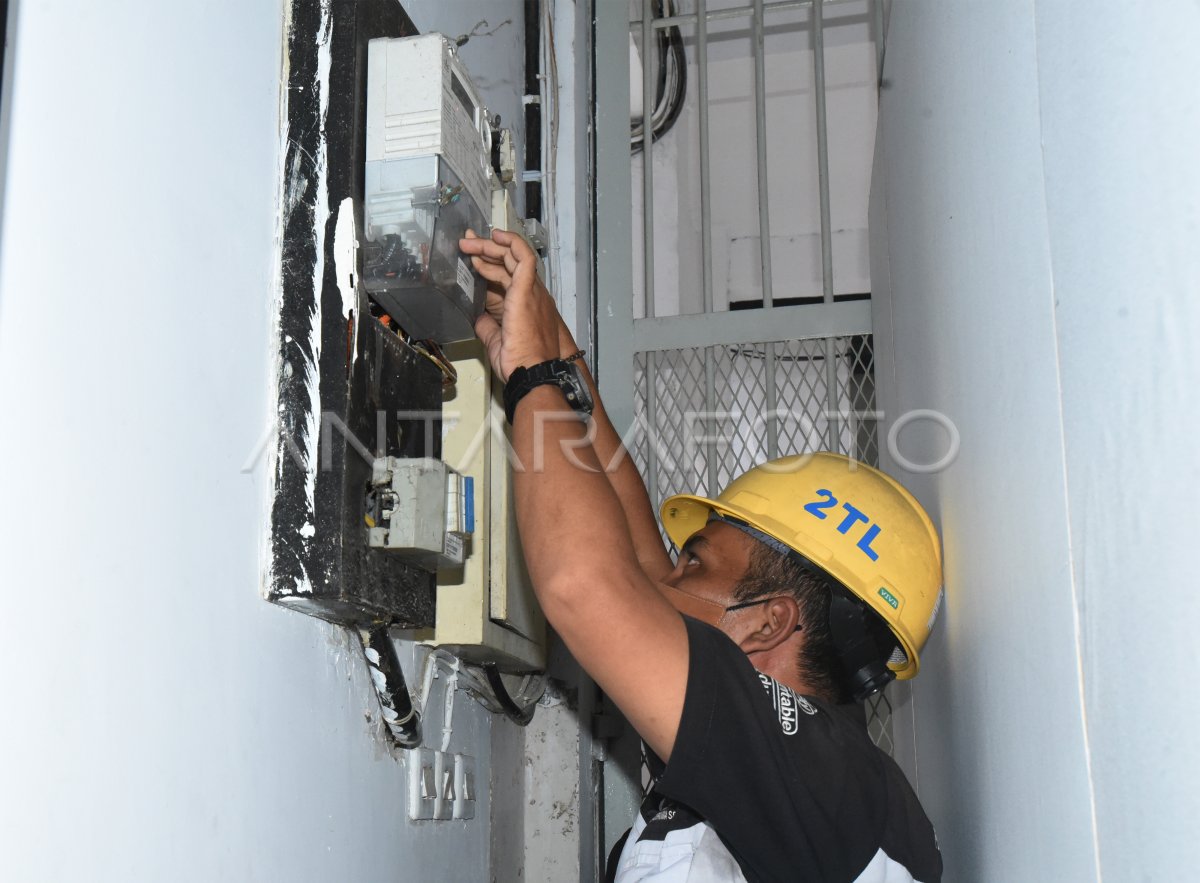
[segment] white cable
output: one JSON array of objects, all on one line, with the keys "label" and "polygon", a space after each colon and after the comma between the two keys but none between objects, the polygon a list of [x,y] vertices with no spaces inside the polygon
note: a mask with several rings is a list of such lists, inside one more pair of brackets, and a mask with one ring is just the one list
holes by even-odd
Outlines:
[{"label": "white cable", "polygon": [[454,699],[457,690],[459,670],[458,659],[445,689],[443,718],[442,741],[441,752],[449,752],[453,729],[452,724],[453,719]]},{"label": "white cable", "polygon": [[[452,728],[453,698],[460,686],[490,712],[496,714],[504,713],[504,708],[485,678],[478,673],[478,669],[443,648],[432,648],[426,655],[423,665],[420,694],[412,698],[414,707],[425,718],[433,682],[437,676],[439,663],[449,675],[444,695],[443,746],[448,745]],[[545,689],[545,673],[527,674],[522,681],[520,687],[512,697],[513,702],[524,710],[537,703]]]}]

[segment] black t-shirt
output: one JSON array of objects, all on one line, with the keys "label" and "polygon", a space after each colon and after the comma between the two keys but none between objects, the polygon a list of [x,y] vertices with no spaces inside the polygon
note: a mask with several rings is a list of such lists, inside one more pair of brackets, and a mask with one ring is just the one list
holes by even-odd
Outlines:
[{"label": "black t-shirt", "polygon": [[934,831],[904,775],[892,760],[872,743],[854,707],[840,707],[798,694],[754,669],[746,655],[721,631],[686,617],[690,662],[684,710],[671,758],[648,800],[657,818],[678,814],[660,812],[663,799],[680,804],[708,822],[750,881],[917,881],[933,883],[940,880],[942,866]]}]

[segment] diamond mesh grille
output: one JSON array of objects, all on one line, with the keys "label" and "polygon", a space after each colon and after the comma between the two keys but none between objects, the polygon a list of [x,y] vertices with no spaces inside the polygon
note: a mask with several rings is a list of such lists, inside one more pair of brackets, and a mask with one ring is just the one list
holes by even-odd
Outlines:
[{"label": "diamond mesh grille", "polygon": [[[635,354],[635,413],[638,426],[631,443],[634,459],[647,478],[653,503],[657,506],[666,496],[684,489],[713,495],[740,473],[774,456],[818,450],[836,450],[873,465],[878,461],[870,337],[866,335],[760,344],[724,345]],[[831,376],[835,387],[832,398],[828,393]]]},{"label": "diamond mesh grille", "polygon": [[[736,476],[771,457],[832,449],[874,466],[878,463],[878,449],[871,336],[858,335],[767,343],[728,345],[636,353],[634,371],[636,429],[628,443],[647,485],[656,511],[666,497],[679,491],[715,495]],[[891,705],[884,693],[867,700],[868,729],[876,745],[892,753]]]}]

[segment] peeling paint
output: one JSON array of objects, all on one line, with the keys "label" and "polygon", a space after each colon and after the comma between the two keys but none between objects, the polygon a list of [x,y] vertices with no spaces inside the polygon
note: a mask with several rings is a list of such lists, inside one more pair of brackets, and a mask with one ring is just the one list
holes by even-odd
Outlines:
[{"label": "peeling paint", "polygon": [[314,230],[316,246],[316,260],[313,270],[313,307],[309,317],[309,347],[304,366],[305,384],[311,402],[303,428],[301,449],[304,453],[306,474],[305,489],[309,520],[315,520],[315,504],[321,407],[320,396],[320,371],[322,308],[320,294],[322,290],[325,266],[325,230],[330,214],[327,198],[327,142],[325,130],[329,103],[329,77],[332,61],[330,41],[332,29],[331,0],[321,2],[321,24],[317,40],[318,60],[317,87],[320,107],[321,133],[318,150],[314,159],[317,198],[314,213]]},{"label": "peeling paint", "polygon": [[349,319],[355,304],[355,258],[356,236],[353,201],[350,197],[345,197],[339,206],[334,233],[334,254],[338,288],[342,296],[343,317]]},{"label": "peeling paint", "polygon": [[285,227],[292,212],[302,199],[309,185],[309,179],[302,174],[302,162],[303,154],[298,150],[293,156],[290,168],[285,176],[287,186],[283,201],[281,224]]},{"label": "peeling paint", "polygon": [[[268,453],[268,474],[275,479],[264,483],[267,499],[263,510],[265,517],[265,533],[260,548],[262,582],[260,587],[265,596],[269,593],[274,576],[272,501],[278,484],[282,444],[277,443],[277,447]],[[287,90],[290,77],[290,59],[286,37],[292,33],[293,24],[291,3],[285,3],[284,39],[281,49],[278,112],[278,124],[280,135],[277,158],[278,180],[287,181],[286,169],[289,135],[287,120]],[[281,438],[279,416],[285,411],[280,396],[279,380],[285,361],[279,346],[271,345],[267,351],[273,353],[268,396],[268,419],[277,436]],[[270,316],[270,334],[272,342],[277,341],[280,335],[284,286],[281,260],[275,260],[272,278]],[[281,193],[277,207],[277,222],[273,248],[276,256],[282,256],[284,237],[290,208],[288,204],[290,195],[290,186],[286,193]],[[290,343],[292,339],[288,335],[285,340]]]},{"label": "peeling paint", "polygon": [[[336,282],[342,298],[343,317],[350,322],[356,303],[356,231],[353,200],[349,197],[345,197],[339,206],[334,232],[334,254]],[[358,324],[352,323],[353,338],[350,342],[350,365],[358,359]]]},{"label": "peeling paint", "polygon": [[[324,229],[328,219],[325,142],[324,130],[328,107],[328,87],[331,62],[330,40],[332,28],[331,1],[323,0],[317,40],[319,62],[316,80],[320,101],[321,136],[316,157],[295,140],[287,120],[287,87],[289,82],[290,58],[287,49],[283,53],[280,105],[281,113],[278,169],[283,186],[277,208],[276,254],[282,255],[285,231],[293,214],[315,187],[314,232],[316,243],[316,264],[313,270],[314,309],[310,312],[307,353],[290,335],[283,335],[287,353],[277,347],[273,368],[271,410],[282,418],[287,412],[280,398],[280,381],[289,379],[298,367],[302,372],[310,403],[299,438],[294,440],[286,420],[279,420],[276,444],[271,452],[270,473],[273,477],[271,492],[282,482],[285,458],[290,454],[302,457],[305,472],[306,524],[299,534],[307,547],[315,534],[315,507],[320,412],[321,297],[324,270],[323,249]],[[273,288],[272,314],[276,317],[272,331],[278,339],[284,297],[282,265],[278,263]],[[264,554],[266,562],[263,589],[268,592],[276,579],[271,554],[273,524],[268,520]],[[312,594],[313,586],[301,560],[296,558],[302,575],[292,577],[295,594]],[[291,5],[286,4],[288,18],[284,33],[292,36]],[[310,162],[315,179],[305,172],[305,158]],[[289,590],[281,585],[279,589],[285,593]]]}]

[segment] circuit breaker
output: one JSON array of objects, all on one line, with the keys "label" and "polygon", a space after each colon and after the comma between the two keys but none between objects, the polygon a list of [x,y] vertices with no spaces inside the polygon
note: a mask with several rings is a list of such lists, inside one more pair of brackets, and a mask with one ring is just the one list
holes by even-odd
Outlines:
[{"label": "circuit breaker", "polygon": [[382,457],[375,460],[372,467],[371,487],[368,492],[365,518],[370,547],[405,556],[418,565],[431,570],[462,565],[467,546],[474,528],[475,489],[474,477],[461,475],[438,459]]},{"label": "circuit breaker", "polygon": [[363,285],[412,338],[441,344],[474,338],[473,323],[484,307],[485,285],[458,251],[458,241],[468,228],[487,236],[493,183],[491,130],[488,113],[449,39],[438,33],[416,37],[371,40],[368,50],[367,122],[364,208],[365,236]]}]

